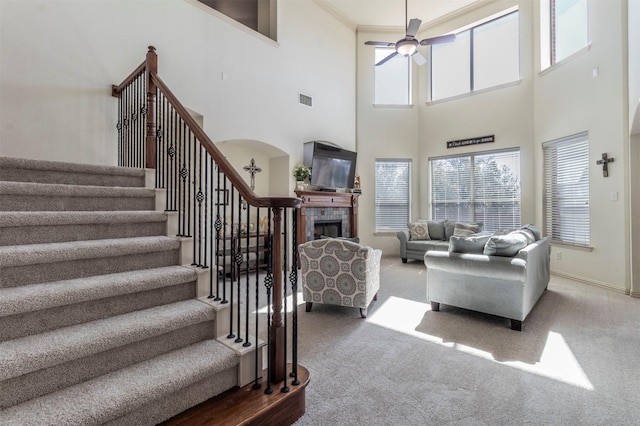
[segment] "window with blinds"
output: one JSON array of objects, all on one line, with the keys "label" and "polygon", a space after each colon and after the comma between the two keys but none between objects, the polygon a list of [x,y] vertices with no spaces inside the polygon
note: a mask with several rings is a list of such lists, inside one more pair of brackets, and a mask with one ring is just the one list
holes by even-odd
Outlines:
[{"label": "window with blinds", "polygon": [[435,220],[447,220],[463,222],[483,222],[483,229],[489,231],[521,227],[520,149],[503,150],[434,158],[429,159],[431,175],[431,217]]},{"label": "window with blinds", "polygon": [[407,159],[377,159],[375,162],[375,220],[376,232],[393,232],[407,228],[408,223],[410,222],[411,202],[411,160]]},{"label": "window with blinds", "polygon": [[578,134],[552,141],[543,144],[544,162],[544,235],[551,237],[552,242],[574,245],[586,246],[590,244],[589,185],[589,151],[588,132]]}]

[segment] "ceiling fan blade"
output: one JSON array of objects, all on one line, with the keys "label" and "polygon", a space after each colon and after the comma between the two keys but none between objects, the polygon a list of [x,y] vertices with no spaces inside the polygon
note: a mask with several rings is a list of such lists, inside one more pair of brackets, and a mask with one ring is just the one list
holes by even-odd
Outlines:
[{"label": "ceiling fan blade", "polygon": [[453,33],[449,35],[437,36],[435,37],[424,39],[420,41],[420,45],[424,46],[427,45],[431,45],[438,44],[447,43],[455,41],[456,37]]},{"label": "ceiling fan blade", "polygon": [[377,63],[376,62],[375,66],[379,66],[385,63],[397,55],[398,55],[398,52],[394,52],[392,53]]},{"label": "ceiling fan blade", "polygon": [[412,58],[417,65],[420,66],[424,65],[427,61],[425,57],[420,53],[419,52],[415,52],[412,56]]},{"label": "ceiling fan blade", "polygon": [[378,46],[387,47],[393,47],[395,46],[395,42],[391,42],[373,41],[367,41],[363,44],[368,45]]},{"label": "ceiling fan blade", "polygon": [[409,37],[415,38],[421,24],[421,19],[417,19],[413,18],[415,19],[411,19],[408,25],[406,34],[408,38]]}]

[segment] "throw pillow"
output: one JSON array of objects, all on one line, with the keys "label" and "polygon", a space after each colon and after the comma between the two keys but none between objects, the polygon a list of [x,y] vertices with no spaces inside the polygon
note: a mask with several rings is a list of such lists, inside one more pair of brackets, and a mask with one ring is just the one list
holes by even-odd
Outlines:
[{"label": "throw pillow", "polygon": [[413,223],[409,223],[408,228],[409,226],[410,238],[412,240],[431,240],[429,233],[428,224],[424,222],[415,222]]},{"label": "throw pillow", "polygon": [[528,229],[520,229],[512,232],[524,235],[527,240],[527,244],[531,244],[535,242],[536,240],[534,234]]},{"label": "throw pillow", "polygon": [[521,229],[525,229],[531,231],[535,239],[535,241],[537,241],[541,239],[541,234],[540,230],[534,225],[532,224],[523,225]]},{"label": "throw pillow", "polygon": [[475,234],[468,237],[452,236],[449,241],[449,252],[483,254],[483,252],[485,245],[490,238],[492,234]]},{"label": "throw pillow", "polygon": [[440,221],[428,220],[424,222],[428,223],[428,230],[431,240],[445,240],[445,221]]},{"label": "throw pillow", "polygon": [[491,236],[485,245],[483,253],[486,255],[491,255],[508,257],[512,257],[516,255],[518,251],[527,246],[527,237],[519,233],[513,232],[506,235],[497,235]]},{"label": "throw pillow", "polygon": [[455,227],[456,222],[446,220],[445,223],[445,234],[444,239],[448,241],[454,233]]},{"label": "throw pillow", "polygon": [[480,231],[480,226],[476,224],[455,223],[454,231],[452,236],[461,237],[468,237]]}]

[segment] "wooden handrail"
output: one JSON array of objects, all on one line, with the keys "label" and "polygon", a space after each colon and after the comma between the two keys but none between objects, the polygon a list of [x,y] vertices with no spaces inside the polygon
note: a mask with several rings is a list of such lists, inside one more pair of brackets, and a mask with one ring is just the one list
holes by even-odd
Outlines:
[{"label": "wooden handrail", "polygon": [[119,98],[123,89],[141,75],[147,72],[147,104],[149,108],[147,115],[147,145],[146,168],[155,168],[155,139],[156,135],[155,114],[155,87],[157,87],[170,102],[181,118],[195,135],[197,139],[214,160],[217,165],[246,201],[250,205],[256,207],[265,207],[298,208],[301,204],[301,199],[293,197],[258,197],[246,182],[241,177],[186,109],[157,74],[157,57],[154,46],[149,45],[146,60],[141,64],[119,85],[112,85],[112,96]]},{"label": "wooden handrail", "polygon": [[164,95],[170,102],[180,117],[187,125],[194,134],[196,138],[211,156],[220,169],[247,202],[250,205],[256,207],[265,207],[298,208],[301,204],[301,199],[293,197],[261,197],[256,195],[228,161],[226,158],[205,133],[163,81],[156,75],[151,75],[152,80]]},{"label": "wooden handrail", "polygon": [[[143,73],[145,72],[146,66],[146,60],[140,64],[121,84],[117,85],[112,85],[112,96],[119,98],[123,89],[130,84]],[[150,49],[153,47],[151,46],[148,48]]]}]

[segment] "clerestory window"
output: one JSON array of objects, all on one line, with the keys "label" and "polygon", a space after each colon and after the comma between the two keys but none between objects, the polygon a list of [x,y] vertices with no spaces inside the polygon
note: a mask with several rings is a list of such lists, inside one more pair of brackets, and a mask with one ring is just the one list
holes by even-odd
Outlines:
[{"label": "clerestory window", "polygon": [[497,86],[519,80],[519,14],[516,10],[504,12],[497,17],[475,24],[469,28],[456,32],[456,42],[433,45],[430,49],[430,62],[431,66],[429,71],[430,91],[430,100],[434,101]]}]

